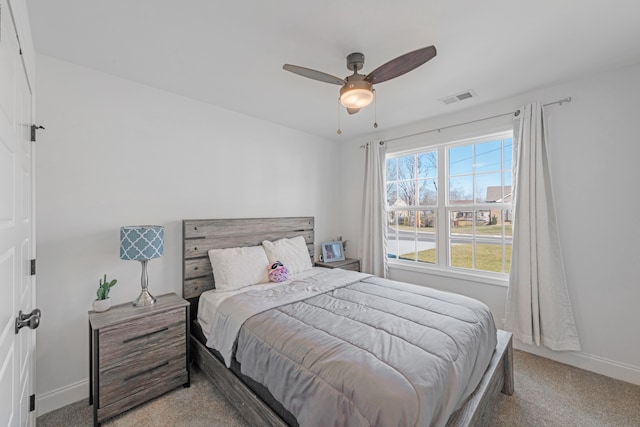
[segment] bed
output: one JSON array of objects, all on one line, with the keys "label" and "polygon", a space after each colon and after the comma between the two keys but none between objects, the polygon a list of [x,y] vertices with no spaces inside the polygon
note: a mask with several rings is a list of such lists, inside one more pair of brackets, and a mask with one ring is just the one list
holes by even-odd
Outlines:
[{"label": "bed", "polygon": [[[369,373],[388,372],[386,357],[394,361],[401,356],[387,355],[385,346],[372,350],[365,349],[365,355],[356,356],[358,363],[347,368],[339,374],[345,383],[338,386],[340,394],[325,385],[334,380],[323,378],[307,378],[305,369],[286,367],[277,368],[285,359],[289,360],[293,355],[281,355],[282,348],[272,351],[275,341],[263,343],[267,335],[257,337],[253,334],[266,334],[277,325],[273,319],[273,313],[278,312],[287,319],[298,315],[311,317],[302,322],[326,322],[320,328],[316,325],[310,329],[329,328],[336,322],[327,322],[322,316],[314,316],[310,307],[324,313],[327,308],[319,305],[325,302],[329,307],[338,305],[338,310],[345,309],[343,301],[357,308],[362,304],[348,302],[350,295],[368,293],[388,293],[390,287],[399,287],[391,300],[397,295],[415,291],[418,295],[406,294],[408,300],[423,298],[429,304],[434,300],[444,300],[445,308],[430,308],[436,310],[451,312],[463,329],[472,324],[482,324],[481,329],[491,330],[480,317],[477,322],[473,316],[482,311],[482,304],[457,296],[441,293],[427,288],[387,281],[383,279],[333,270],[308,273],[313,279],[295,277],[294,288],[298,287],[304,292],[314,291],[312,295],[269,311],[259,311],[255,314],[248,314],[247,320],[239,320],[237,340],[232,348],[221,344],[213,350],[205,345],[211,337],[208,324],[203,328],[201,323],[208,323],[204,318],[199,322],[197,318],[199,304],[204,304],[215,285],[211,264],[208,254],[210,249],[218,249],[259,246],[263,241],[278,241],[282,239],[304,239],[310,262],[314,254],[314,217],[283,218],[183,220],[183,296],[192,303],[191,353],[194,362],[211,379],[250,425],[283,426],[310,425],[319,410],[325,413],[337,413],[339,418],[331,421],[337,424],[353,424],[361,420],[341,419],[342,409],[330,410],[326,408],[341,408],[345,405],[357,406],[358,417],[363,417],[362,424],[390,425],[392,419],[394,425],[413,425],[416,418],[424,425],[464,426],[485,424],[496,395],[501,391],[507,394],[513,393],[512,348],[510,333],[493,329],[494,341],[487,341],[496,348],[484,356],[476,348],[470,351],[471,356],[458,356],[454,347],[458,346],[455,335],[460,335],[460,342],[476,340],[467,338],[470,334],[466,329],[460,332],[444,328],[446,345],[433,347],[434,337],[430,327],[403,341],[422,340],[427,344],[420,344],[425,357],[410,359],[418,362],[416,367],[401,363],[391,369],[396,377],[390,376],[379,378]],[[426,380],[414,376],[414,371],[422,373],[423,369],[420,363],[430,358],[435,361],[436,373],[430,376],[445,376],[427,387],[437,387],[431,390],[449,390],[447,383],[456,383],[462,380],[456,375],[466,369],[471,377],[468,384],[462,384],[450,394],[455,395],[454,400],[432,406],[431,399],[426,399],[416,392],[417,410],[415,402],[403,403],[412,399],[401,399],[381,410],[368,408],[385,405],[368,405],[364,391],[392,388],[396,382],[398,389],[422,387]],[[285,378],[285,386],[274,385],[264,371],[275,372]],[[356,342],[362,334],[357,334],[347,337],[352,347],[369,346],[368,341]],[[374,335],[395,321],[388,320],[369,328]],[[326,399],[320,397],[323,386],[338,395]],[[301,409],[307,396],[314,399],[309,408]],[[340,286],[324,289],[325,284],[341,280]],[[383,297],[366,295],[363,299],[379,301]],[[363,375],[361,370],[369,364],[374,364],[370,371]],[[366,315],[367,310],[361,310],[366,322],[376,322]],[[315,357],[310,350],[305,350],[304,358]],[[330,335],[342,333],[341,329],[330,331]],[[446,365],[454,368],[447,371],[439,368]],[[371,402],[384,397],[370,396]],[[365,379],[364,384],[351,385],[353,380],[361,383]],[[228,352],[234,350],[238,353],[231,357]],[[295,348],[305,348],[296,341]],[[270,369],[264,369],[266,363],[271,363]],[[275,292],[260,288],[260,292]],[[225,322],[225,330],[234,330],[228,326]],[[300,385],[292,380],[299,377]],[[245,296],[229,298],[242,300]],[[300,342],[314,339],[304,337]],[[230,334],[235,340],[236,331]],[[458,359],[465,359],[458,366]],[[284,285],[275,289],[286,289]],[[303,310],[298,304],[305,304]],[[407,346],[400,354],[407,352]],[[199,301],[204,292],[203,302]],[[398,381],[396,371],[400,373]]]}]

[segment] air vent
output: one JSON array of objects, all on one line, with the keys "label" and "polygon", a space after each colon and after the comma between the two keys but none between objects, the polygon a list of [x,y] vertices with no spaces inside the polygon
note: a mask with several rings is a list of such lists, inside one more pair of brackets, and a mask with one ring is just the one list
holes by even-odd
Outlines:
[{"label": "air vent", "polygon": [[473,98],[477,96],[473,90],[468,90],[451,96],[443,97],[445,98],[440,98],[439,101],[446,105],[451,104],[468,99]]}]

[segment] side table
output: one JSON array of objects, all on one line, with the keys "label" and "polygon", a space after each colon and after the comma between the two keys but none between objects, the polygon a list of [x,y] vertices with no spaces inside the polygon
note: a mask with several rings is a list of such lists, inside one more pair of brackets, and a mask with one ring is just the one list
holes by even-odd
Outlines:
[{"label": "side table", "polygon": [[340,268],[345,270],[349,270],[356,271],[360,272],[360,259],[355,259],[347,258],[343,261],[323,262],[315,262],[315,266],[329,268]]},{"label": "side table", "polygon": [[150,306],[136,307],[131,303],[117,305],[104,312],[89,311],[90,395],[88,404],[93,404],[94,427],[99,427],[101,422],[162,394],[181,385],[188,387],[190,383],[189,362],[189,319],[190,303],[172,293],[157,297],[156,303]]}]

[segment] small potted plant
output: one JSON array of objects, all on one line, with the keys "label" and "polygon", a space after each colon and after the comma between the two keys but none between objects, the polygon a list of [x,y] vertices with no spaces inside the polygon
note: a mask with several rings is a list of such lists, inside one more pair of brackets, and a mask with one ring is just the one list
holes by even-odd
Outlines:
[{"label": "small potted plant", "polygon": [[109,297],[109,293],[111,288],[116,285],[117,281],[116,279],[112,280],[109,283],[107,280],[107,276],[105,273],[104,279],[100,279],[99,283],[99,287],[97,291],[97,299],[93,301],[93,309],[97,312],[102,312],[108,310],[111,306],[111,300]]}]

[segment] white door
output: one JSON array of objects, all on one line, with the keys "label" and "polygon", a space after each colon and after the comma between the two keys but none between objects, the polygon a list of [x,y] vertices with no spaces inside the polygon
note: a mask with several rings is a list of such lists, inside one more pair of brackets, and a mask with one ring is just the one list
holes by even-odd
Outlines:
[{"label": "white door", "polygon": [[8,0],[0,0],[0,426],[35,426],[35,412],[30,412],[30,397],[34,392],[34,365],[35,331],[25,326],[16,333],[16,318],[20,312],[30,313],[35,305],[35,282],[30,270],[30,260],[35,251],[32,202],[33,178],[33,157],[30,133],[32,121],[32,93],[25,69]]}]

